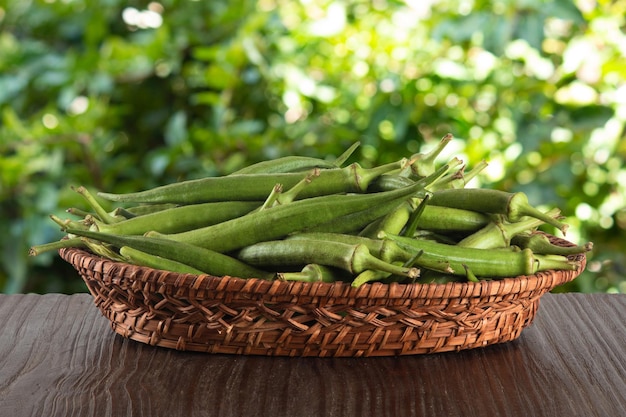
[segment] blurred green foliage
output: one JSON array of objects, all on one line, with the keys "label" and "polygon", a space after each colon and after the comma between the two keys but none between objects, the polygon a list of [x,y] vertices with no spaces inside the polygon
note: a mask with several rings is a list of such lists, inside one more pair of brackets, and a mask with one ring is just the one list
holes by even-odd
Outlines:
[{"label": "blurred green foliage", "polygon": [[0,2],[0,244],[0,290],[4,292],[72,292],[85,290],[77,275],[53,253],[29,259],[28,247],[62,237],[48,217],[72,206],[85,207],[70,185],[117,192],[143,189],[178,180],[229,173],[249,163],[289,154],[320,156],[337,155],[358,139],[363,143],[356,157],[365,166],[393,160],[432,146],[443,135],[451,131],[456,138],[445,156],[460,156],[471,165],[485,158],[490,164],[477,185],[527,193],[534,204],[560,207],[572,226],[567,237],[574,241],[591,240],[596,244],[585,273],[562,291],[626,292],[626,171],[625,160],[626,82],[626,0],[423,1],[227,0],[200,1],[168,0],[149,2],[112,0],[4,0]]}]

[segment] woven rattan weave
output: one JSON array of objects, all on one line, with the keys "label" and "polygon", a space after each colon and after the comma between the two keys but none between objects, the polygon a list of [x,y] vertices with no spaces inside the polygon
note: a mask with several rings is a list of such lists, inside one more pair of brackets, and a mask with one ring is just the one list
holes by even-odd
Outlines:
[{"label": "woven rattan weave", "polygon": [[[542,295],[557,286],[573,280],[584,268],[586,260],[584,253],[577,256],[582,266],[576,271],[550,271],[528,276],[476,282],[439,284],[389,284],[373,283],[354,288],[346,283],[307,283],[182,274],[156,270],[108,260],[79,249],[60,250],[61,257],[74,266],[85,282],[98,308],[110,322],[114,331],[122,336],[144,343],[173,349],[216,353],[257,355],[339,357],[383,356],[431,353],[475,348],[514,340],[533,321]],[[555,243],[569,246],[569,242],[554,237]]]}]

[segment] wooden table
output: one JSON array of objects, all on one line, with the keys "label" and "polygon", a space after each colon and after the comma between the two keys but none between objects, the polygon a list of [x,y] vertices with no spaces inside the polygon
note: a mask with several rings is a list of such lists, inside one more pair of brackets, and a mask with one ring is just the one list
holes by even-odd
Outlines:
[{"label": "wooden table", "polygon": [[114,334],[87,294],[0,295],[0,416],[12,417],[31,416],[150,416],[187,417],[204,415],[227,416],[431,416],[626,416],[626,295],[549,294],[543,297],[534,322],[517,341],[464,352],[400,357],[349,359],[315,358],[282,358],[217,355],[175,351],[134,342]]}]

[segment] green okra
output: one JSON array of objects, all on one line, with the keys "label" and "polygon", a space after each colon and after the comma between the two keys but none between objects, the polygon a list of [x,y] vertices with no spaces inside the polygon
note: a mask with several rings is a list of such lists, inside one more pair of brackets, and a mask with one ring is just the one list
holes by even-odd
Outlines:
[{"label": "green okra", "polygon": [[415,183],[415,180],[410,178],[395,174],[384,174],[373,180],[368,189],[369,192],[373,192],[388,191],[395,189],[402,188],[409,186]]},{"label": "green okra", "polygon": [[525,233],[516,235],[512,238],[511,243],[522,248],[530,248],[534,253],[543,254],[561,255],[566,256],[579,254],[591,251],[593,248],[593,242],[587,242],[583,245],[562,246],[553,244],[548,237],[548,236],[542,233]]},{"label": "green okra", "polygon": [[198,275],[205,273],[198,269],[189,266],[180,262],[147,253],[128,246],[122,246],[119,250],[120,255],[123,257],[125,262],[141,266],[149,267],[155,269],[180,273],[186,273]]},{"label": "green okra", "polygon": [[250,213],[244,216],[206,227],[196,229],[186,232],[160,236],[164,238],[188,243],[221,252],[229,252],[261,241],[278,239],[295,232],[309,229],[329,222],[340,217],[355,213],[381,205],[392,204],[400,204],[419,190],[418,184],[406,188],[391,191],[371,194],[330,195],[295,201],[289,204],[276,206],[269,209]]},{"label": "green okra", "polygon": [[223,276],[227,275],[244,278],[274,279],[275,274],[269,273],[246,264],[230,256],[210,250],[181,242],[151,237],[129,235],[125,236],[84,230],[68,230],[68,233],[111,244],[119,248],[125,245],[152,255],[158,256],[178,262],[215,276]]},{"label": "green okra", "polygon": [[479,249],[462,247],[435,242],[394,235],[383,235],[382,237],[394,241],[403,248],[409,251],[423,251],[423,255],[415,262],[417,266],[428,267],[421,264],[422,260],[427,256],[448,264],[453,275],[466,275],[466,266],[478,277],[486,278],[507,277],[513,277],[521,275],[531,275],[541,271],[556,269],[561,270],[575,270],[580,266],[579,262],[571,261],[564,257],[554,257],[534,254],[529,248],[520,251]]},{"label": "green okra", "polygon": [[413,260],[417,266],[444,273],[450,273],[454,272],[447,261],[436,255],[432,256],[427,252],[419,253],[414,251],[405,249],[390,239],[377,239],[341,233],[323,232],[306,232],[290,235],[286,240],[301,240],[337,242],[351,245],[355,245],[359,244],[367,247],[371,254],[389,263],[395,263],[400,262],[407,265],[413,266]]},{"label": "green okra", "polygon": [[338,157],[335,159],[334,163],[337,167],[341,167],[352,155],[356,149],[360,146],[360,141],[356,141]]},{"label": "green okra", "polygon": [[392,234],[400,234],[406,225],[412,212],[410,202],[406,201],[401,204],[396,208],[388,213],[377,222],[372,223],[362,231],[359,235],[373,238],[377,237],[378,233],[382,230]]},{"label": "green okra", "polygon": [[[486,249],[505,248],[510,246],[512,238],[518,234],[533,231],[545,221],[533,217],[527,217],[517,222],[511,223],[504,220],[498,215],[494,215],[492,221],[482,228],[458,242],[458,246]],[[545,213],[547,215],[553,217],[560,215],[560,210],[555,208]]]},{"label": "green okra", "polygon": [[94,221],[98,231],[108,233],[123,235],[141,235],[149,231],[156,231],[162,233],[179,233],[223,222],[246,214],[261,206],[261,201],[226,201],[179,206],[146,214],[111,224]]},{"label": "green okra", "polygon": [[424,208],[423,211],[417,220],[416,229],[426,230],[443,233],[464,232],[474,232],[487,225],[490,220],[489,216],[479,212],[442,206],[438,206],[430,205],[430,196],[427,204]]},{"label": "green okra", "polygon": [[357,274],[368,269],[378,270],[413,278],[419,275],[419,271],[415,268],[408,268],[383,261],[371,254],[366,245],[361,244],[351,245],[344,243],[328,241],[296,240],[275,240],[260,242],[243,248],[237,252],[236,257],[245,263],[256,266],[262,266],[266,268],[275,267],[304,265],[313,263],[342,269],[352,274]]},{"label": "green okra", "polygon": [[162,204],[141,204],[134,206],[125,208],[125,212],[126,211],[135,216],[140,216],[164,210],[174,208],[179,206],[177,204],[169,203],[164,203]]},{"label": "green okra", "polygon": [[[116,194],[100,192],[100,196],[106,199],[117,202],[190,204],[219,201],[246,200],[264,200],[270,193],[276,184],[280,184],[285,188],[291,188],[310,174],[306,172],[295,173],[262,174],[248,175],[231,175],[219,177],[211,177],[174,183],[134,193]],[[395,169],[401,162],[382,165],[368,170],[355,163],[343,168],[321,170],[319,178],[304,188],[298,197],[307,198],[316,196],[350,192],[364,193],[369,185],[374,179],[388,171]]]},{"label": "green okra", "polygon": [[475,211],[484,213],[503,214],[507,216],[507,221],[514,222],[521,220],[525,216],[535,217],[559,229],[564,233],[567,229],[567,225],[558,220],[547,215],[529,204],[528,198],[524,193],[520,192],[513,193],[489,189],[469,188],[453,189],[455,188],[434,191],[429,201],[430,205],[456,208]]},{"label": "green okra", "polygon": [[327,169],[338,168],[342,166],[344,162],[348,159],[360,144],[360,142],[355,142],[341,155],[333,161],[329,161],[324,159],[310,157],[293,155],[278,158],[271,160],[262,161],[245,167],[230,174],[231,175],[269,174],[299,172],[310,170],[316,168]]},{"label": "green okra", "polygon": [[331,168],[338,168],[334,163],[323,159],[301,156],[285,156],[278,159],[262,161],[245,167],[230,174],[231,176],[238,175],[267,174],[288,173],[305,171],[315,168],[333,169]]}]

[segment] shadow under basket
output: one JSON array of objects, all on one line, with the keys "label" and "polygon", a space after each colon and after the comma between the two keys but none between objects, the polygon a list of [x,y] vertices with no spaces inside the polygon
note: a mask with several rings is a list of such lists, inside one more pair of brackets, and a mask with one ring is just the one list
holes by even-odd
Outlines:
[{"label": "shadow under basket", "polygon": [[[61,257],[74,266],[85,282],[97,306],[118,335],[146,344],[181,350],[214,353],[281,356],[352,357],[409,355],[470,349],[515,340],[533,320],[538,309],[540,297],[557,286],[573,280],[583,271],[587,260],[583,253],[573,256],[582,263],[577,271],[545,271],[534,275],[475,282],[439,284],[393,284],[370,283],[354,289],[347,283],[309,283],[236,278],[174,273],[112,261],[75,248],[60,249]],[[571,247],[571,242],[551,236],[553,243]]]}]

